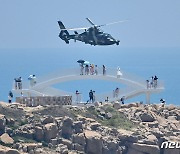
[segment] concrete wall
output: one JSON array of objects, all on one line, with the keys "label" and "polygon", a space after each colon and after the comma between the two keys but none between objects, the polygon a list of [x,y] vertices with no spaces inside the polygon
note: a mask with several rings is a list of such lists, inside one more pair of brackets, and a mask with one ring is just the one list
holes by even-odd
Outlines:
[{"label": "concrete wall", "polygon": [[72,103],[72,96],[34,96],[32,97],[16,97],[16,102],[23,104],[26,104],[26,106],[34,106],[43,105],[41,106],[46,105],[71,105]]}]

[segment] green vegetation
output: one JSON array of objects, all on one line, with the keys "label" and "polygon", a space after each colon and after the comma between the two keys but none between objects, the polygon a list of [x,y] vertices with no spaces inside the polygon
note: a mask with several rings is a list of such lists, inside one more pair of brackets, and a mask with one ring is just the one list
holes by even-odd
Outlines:
[{"label": "green vegetation", "polygon": [[[98,108],[92,107],[94,106],[89,107],[85,110],[84,111],[79,109],[80,110],[73,110],[73,113],[75,116],[80,115],[85,116],[83,117],[91,118],[96,120],[100,123],[105,126],[124,129],[126,130],[130,130],[135,127],[136,127],[131,121],[126,118],[123,114],[119,112],[111,106],[110,105],[108,106],[103,106]],[[112,115],[111,118],[106,118],[106,116],[102,115],[101,111],[102,111],[106,114],[108,113]]]},{"label": "green vegetation", "polygon": [[20,119],[19,125],[22,126],[26,124],[28,124],[28,123],[27,119],[22,119],[21,121]]}]

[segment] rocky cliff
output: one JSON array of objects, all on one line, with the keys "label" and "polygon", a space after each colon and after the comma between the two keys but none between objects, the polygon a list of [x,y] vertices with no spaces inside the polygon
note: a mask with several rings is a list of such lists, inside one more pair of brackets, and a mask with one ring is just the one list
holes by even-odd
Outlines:
[{"label": "rocky cliff", "polygon": [[117,102],[112,104],[101,104],[97,102],[92,106],[87,105],[83,106],[50,106],[26,107],[17,103],[8,104],[1,102],[0,107],[0,153],[14,154],[19,153],[42,154],[54,154],[58,153],[65,154],[81,154],[85,153],[90,154],[180,154],[180,149],[176,148],[172,149],[161,149],[161,144],[166,141],[170,142],[171,141],[180,143],[180,108],[173,105],[163,106],[155,104],[151,105],[145,105],[137,103],[132,103],[125,105],[121,105]]}]

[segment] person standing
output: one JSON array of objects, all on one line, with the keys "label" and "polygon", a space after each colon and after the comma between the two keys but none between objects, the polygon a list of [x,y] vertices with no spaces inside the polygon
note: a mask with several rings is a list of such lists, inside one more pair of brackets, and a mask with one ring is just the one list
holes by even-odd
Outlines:
[{"label": "person standing", "polygon": [[154,88],[157,88],[157,82],[158,78],[155,74],[154,81]]},{"label": "person standing", "polygon": [[11,103],[12,102],[13,94],[10,90],[8,96],[8,102]]},{"label": "person standing", "polygon": [[149,80],[146,80],[147,88],[148,90],[150,88],[150,84]]},{"label": "person standing", "polygon": [[83,75],[84,69],[83,63],[81,63],[80,66],[80,75]]},{"label": "person standing", "polygon": [[30,86],[33,87],[36,83],[36,76],[34,75],[30,75],[28,78],[29,81],[30,79]]},{"label": "person standing", "polygon": [[96,64],[95,67],[95,75],[98,75],[98,69]]},{"label": "person standing", "polygon": [[17,80],[18,89],[22,89],[22,77],[19,77]]},{"label": "person standing", "polygon": [[78,90],[77,89],[75,95],[76,93],[76,103],[80,103],[81,101],[80,94]]},{"label": "person standing", "polygon": [[89,73],[89,66],[87,64],[85,67],[85,75],[88,75]]},{"label": "person standing", "polygon": [[90,90],[89,95],[89,102],[93,102],[93,92],[94,91]]},{"label": "person standing", "polygon": [[103,65],[103,75],[105,75],[106,71],[105,65]]},{"label": "person standing", "polygon": [[96,99],[95,92],[94,90],[93,92],[93,103],[94,103]]},{"label": "person standing", "polygon": [[117,67],[117,78],[119,78],[123,75],[122,74],[120,70],[120,67]]},{"label": "person standing", "polygon": [[154,77],[152,75],[151,80],[151,88],[155,87],[154,86]]},{"label": "person standing", "polygon": [[123,96],[120,101],[123,103],[121,104],[124,104],[125,98],[125,96]]}]

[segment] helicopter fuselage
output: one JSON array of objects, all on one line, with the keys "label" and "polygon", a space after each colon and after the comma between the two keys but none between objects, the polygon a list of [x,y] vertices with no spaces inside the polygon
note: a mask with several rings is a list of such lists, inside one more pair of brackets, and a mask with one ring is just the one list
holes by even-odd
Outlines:
[{"label": "helicopter fuselage", "polygon": [[84,32],[80,33],[76,32],[78,31],[74,31],[75,34],[69,34],[69,33],[61,21],[58,21],[58,23],[61,29],[61,31],[59,35],[59,37],[63,40],[68,44],[69,44],[69,40],[73,39],[75,42],[78,41],[84,42],[86,44],[90,44],[95,46],[96,45],[112,45],[114,44],[119,45],[119,43],[120,41],[113,38],[110,34],[106,33],[105,33],[98,28],[99,27],[93,26],[87,29]]}]

